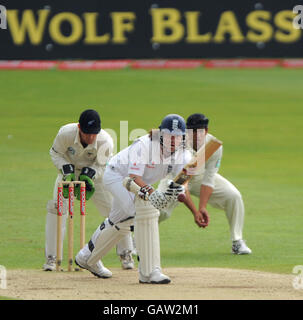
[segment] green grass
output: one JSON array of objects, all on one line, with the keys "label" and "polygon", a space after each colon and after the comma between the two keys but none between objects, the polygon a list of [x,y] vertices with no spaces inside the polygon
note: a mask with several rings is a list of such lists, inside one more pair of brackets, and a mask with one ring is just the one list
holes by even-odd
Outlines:
[{"label": "green grass", "polygon": [[[138,128],[149,129],[157,127],[164,116],[169,113],[178,113],[185,117],[194,112],[204,112],[210,119],[210,132],[224,141],[224,154],[220,173],[238,187],[244,198],[246,210],[244,237],[253,251],[252,256],[234,256],[230,254],[231,246],[227,221],[223,212],[210,208],[211,224],[206,230],[200,230],[194,223],[190,212],[181,205],[176,209],[171,219],[160,225],[162,266],[191,266],[241,268],[287,273],[291,272],[294,265],[302,264],[303,184],[302,160],[303,156],[302,128],[303,118],[302,104],[303,98],[303,70],[210,70],[199,69],[184,71],[141,71],[129,70],[106,72],[0,71],[0,145],[1,149],[0,164],[1,168],[0,191],[0,264],[10,268],[27,268],[40,269],[44,261],[45,204],[51,198],[56,171],[47,153],[60,126],[70,122],[77,122],[80,112],[89,107],[96,108],[101,114],[103,128],[111,128],[117,132],[119,141],[119,121],[129,120],[129,131]],[[88,202],[87,231],[87,241],[102,219],[93,205]],[[103,260],[107,266],[120,266],[113,249]]]},{"label": "green grass", "polygon": [[21,299],[12,298],[10,297],[0,296],[0,301],[3,300],[19,300]]}]

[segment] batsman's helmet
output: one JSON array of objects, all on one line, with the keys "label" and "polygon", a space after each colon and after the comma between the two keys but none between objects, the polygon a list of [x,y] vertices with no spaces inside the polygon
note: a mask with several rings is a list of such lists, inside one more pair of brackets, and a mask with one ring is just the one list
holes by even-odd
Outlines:
[{"label": "batsman's helmet", "polygon": [[189,129],[207,129],[208,127],[209,120],[204,114],[196,113],[191,115],[187,118],[186,124],[186,128]]},{"label": "batsman's helmet", "polygon": [[160,126],[159,127],[161,133],[167,133],[173,135],[185,135],[186,131],[186,127],[185,120],[180,115],[174,114],[169,114],[163,119]]}]

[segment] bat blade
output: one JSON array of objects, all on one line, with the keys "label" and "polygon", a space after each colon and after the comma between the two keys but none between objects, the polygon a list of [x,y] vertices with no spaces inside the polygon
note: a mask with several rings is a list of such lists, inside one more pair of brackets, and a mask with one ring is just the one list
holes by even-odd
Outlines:
[{"label": "bat blade", "polygon": [[191,175],[187,174],[187,169],[192,168],[198,169],[202,167],[211,156],[221,147],[223,143],[219,140],[213,137],[213,138],[206,143],[199,149],[197,153],[193,158],[182,170],[179,174],[175,177],[174,182],[178,184],[184,184],[188,182],[192,177],[194,175]]}]

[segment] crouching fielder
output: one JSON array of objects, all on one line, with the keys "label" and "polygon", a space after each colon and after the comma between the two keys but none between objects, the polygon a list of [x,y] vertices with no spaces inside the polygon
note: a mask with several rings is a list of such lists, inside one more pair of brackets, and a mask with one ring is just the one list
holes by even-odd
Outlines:
[{"label": "crouching fielder", "polygon": [[[222,145],[208,160],[203,168],[195,173],[188,186],[190,194],[199,198],[199,212],[202,214],[208,214],[206,207],[208,203],[213,207],[224,210],[229,224],[232,243],[232,253],[237,254],[250,254],[251,250],[246,244],[242,237],[244,221],[244,206],[241,194],[235,186],[225,178],[218,174],[222,155]],[[208,119],[202,114],[197,113],[189,116],[186,123],[188,131],[188,147],[192,148],[195,153],[203,144],[208,142],[211,136],[208,132]],[[161,211],[160,222],[170,217],[172,210],[178,205],[178,201]],[[159,188],[161,190],[166,189],[167,179],[161,181]]]},{"label": "crouching fielder", "polygon": [[[138,139],[130,146],[113,157],[106,168],[104,176],[104,184],[113,196],[113,205],[108,218],[97,229],[86,246],[76,255],[76,262],[79,266],[88,270],[98,277],[103,277],[104,273],[98,270],[97,262],[106,255],[108,251],[116,245],[120,239],[131,232],[133,224],[135,227],[135,235],[136,247],[139,259],[139,283],[147,283],[164,284],[170,282],[170,278],[162,273],[160,262],[160,249],[158,225],[159,209],[166,207],[169,202],[174,202],[177,196],[185,190],[182,186],[169,186],[162,192],[153,189],[151,185],[162,179],[170,172],[176,175],[191,158],[191,153],[184,150],[185,132],[186,126],[183,118],[178,115],[168,115],[163,120],[158,130],[152,130],[149,134]],[[137,197],[132,191],[131,184],[136,184],[139,191]],[[124,178],[129,178],[129,183],[123,185]]]}]

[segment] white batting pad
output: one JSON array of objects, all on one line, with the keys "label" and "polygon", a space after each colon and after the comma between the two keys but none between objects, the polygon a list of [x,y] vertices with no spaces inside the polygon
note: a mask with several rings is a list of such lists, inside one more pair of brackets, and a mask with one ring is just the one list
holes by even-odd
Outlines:
[{"label": "white batting pad", "polygon": [[107,217],[104,222],[97,229],[93,235],[91,239],[94,246],[94,248],[90,257],[87,262],[89,266],[93,266],[114,247],[116,246],[121,239],[131,233],[130,228],[133,222],[133,219],[130,219],[124,222],[115,224],[115,225],[110,224],[109,220]]},{"label": "white batting pad", "polygon": [[137,197],[136,196],[135,205],[136,209],[135,224],[134,231],[137,250],[140,262],[140,271],[143,276],[148,277],[151,273],[156,267],[160,268],[160,248],[159,233],[158,224],[159,212],[149,201],[145,201]]},{"label": "white batting pad", "polygon": [[[57,208],[56,201],[54,200],[50,200],[47,204],[47,210],[45,230],[45,254],[46,258],[49,256],[56,256],[57,254]],[[62,231],[61,229],[62,237],[61,252],[63,252],[63,242],[65,235],[66,228],[67,210],[67,201],[63,201],[63,208],[64,213],[62,217]]]}]

